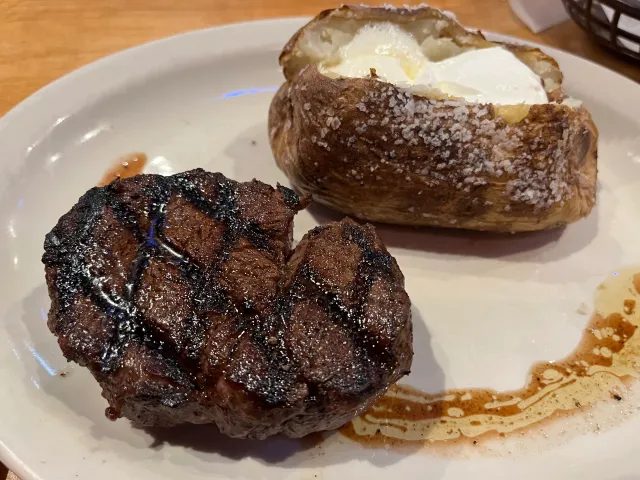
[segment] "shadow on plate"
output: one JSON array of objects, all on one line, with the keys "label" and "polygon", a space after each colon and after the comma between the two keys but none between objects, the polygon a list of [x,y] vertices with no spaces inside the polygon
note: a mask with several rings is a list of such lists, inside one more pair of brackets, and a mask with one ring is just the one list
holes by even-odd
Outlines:
[{"label": "shadow on plate", "polygon": [[[536,261],[555,261],[573,254],[589,245],[598,233],[598,212],[596,207],[588,217],[570,226],[551,230],[514,234],[485,232],[442,228],[401,226],[375,223],[377,232],[388,247],[419,250],[441,255],[449,255],[488,258],[512,259],[518,261],[527,260],[522,256],[553,245],[551,254],[536,258]],[[345,215],[316,203],[307,208],[318,223],[341,220]]]},{"label": "shadow on plate", "polygon": [[183,425],[171,428],[150,427],[142,429],[153,437],[154,441],[150,448],[161,449],[167,446],[180,446],[188,449],[206,453],[214,453],[232,460],[238,460],[248,457],[254,458],[270,464],[276,464],[285,462],[292,457],[319,447],[324,441],[337,433],[320,433],[309,435],[301,439],[291,439],[279,436],[273,437],[263,441],[230,438],[219,432],[215,425]]}]

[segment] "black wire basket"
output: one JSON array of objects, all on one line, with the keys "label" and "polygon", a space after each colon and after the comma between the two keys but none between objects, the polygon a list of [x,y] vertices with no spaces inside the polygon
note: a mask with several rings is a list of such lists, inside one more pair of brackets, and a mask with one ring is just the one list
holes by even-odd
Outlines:
[{"label": "black wire basket", "polygon": [[640,23],[640,0],[563,0],[566,9],[575,22],[586,31],[588,35],[599,43],[619,54],[632,58],[640,63],[640,33],[633,27],[634,33],[628,30],[629,24],[637,28]]}]

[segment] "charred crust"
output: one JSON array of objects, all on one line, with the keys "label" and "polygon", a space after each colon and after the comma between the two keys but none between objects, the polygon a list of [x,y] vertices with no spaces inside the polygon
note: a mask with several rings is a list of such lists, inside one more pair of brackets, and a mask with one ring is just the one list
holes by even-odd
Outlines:
[{"label": "charred crust", "polygon": [[[292,254],[290,240],[294,215],[309,202],[284,186],[273,188],[256,181],[241,183],[199,169],[167,177],[142,175],[88,191],[46,237],[43,257],[52,304],[48,322],[66,357],[88,367],[101,385],[110,405],[106,413],[111,420],[125,415],[138,425],[168,425],[185,421],[216,422],[227,433],[237,436],[263,437],[281,431],[295,437],[318,429],[335,428],[345,412],[300,426],[280,420],[257,426],[255,431],[243,433],[242,421],[235,425],[232,411],[224,402],[233,400],[270,416],[273,409],[281,409],[281,416],[311,414],[304,409],[326,409],[327,401],[354,413],[377,397],[409,367],[411,360],[409,300],[404,290],[401,272],[371,228],[348,220],[317,227],[307,234]],[[291,324],[307,325],[311,314],[320,330],[350,337],[353,345],[350,355],[335,361],[353,371],[317,377],[291,330]],[[336,259],[323,257],[326,248],[353,249],[353,280],[348,284],[333,284],[325,271]],[[394,311],[394,326],[383,331],[390,337],[382,343],[366,308],[386,308]],[[385,295],[380,307],[370,307],[372,286]],[[196,225],[196,231],[188,230],[189,221]],[[216,411],[211,402],[223,402]],[[302,307],[311,309],[300,317]]]}]

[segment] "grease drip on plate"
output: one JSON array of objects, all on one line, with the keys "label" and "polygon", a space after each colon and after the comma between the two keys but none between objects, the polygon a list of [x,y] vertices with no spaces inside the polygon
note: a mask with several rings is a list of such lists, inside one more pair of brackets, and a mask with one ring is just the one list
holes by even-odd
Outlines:
[{"label": "grease drip on plate", "polygon": [[561,361],[537,363],[533,366],[525,386],[517,391],[499,392],[488,389],[459,389],[430,394],[402,385],[395,385],[368,411],[342,428],[341,433],[351,439],[368,446],[384,446],[418,442],[432,443],[465,439],[478,439],[491,435],[505,436],[541,423],[585,408],[605,400],[623,400],[621,394],[630,382],[640,377],[640,334],[636,333],[640,319],[640,274],[638,269],[617,271],[597,288],[594,313],[576,349]]}]

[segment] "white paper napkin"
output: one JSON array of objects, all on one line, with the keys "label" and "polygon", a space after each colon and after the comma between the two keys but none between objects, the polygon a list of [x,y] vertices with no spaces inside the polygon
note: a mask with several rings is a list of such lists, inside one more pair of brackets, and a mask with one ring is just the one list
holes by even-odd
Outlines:
[{"label": "white paper napkin", "polygon": [[510,0],[510,5],[515,14],[535,33],[538,33],[563,22],[570,18],[563,5],[561,0]]}]

